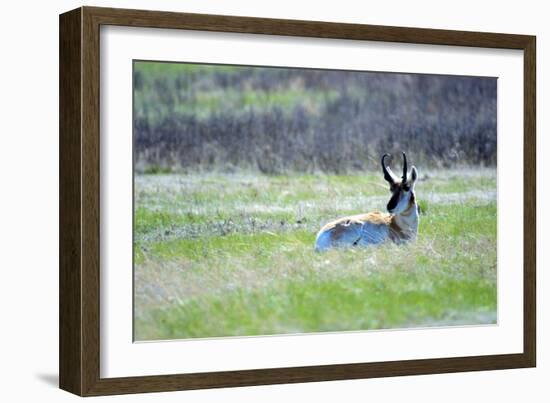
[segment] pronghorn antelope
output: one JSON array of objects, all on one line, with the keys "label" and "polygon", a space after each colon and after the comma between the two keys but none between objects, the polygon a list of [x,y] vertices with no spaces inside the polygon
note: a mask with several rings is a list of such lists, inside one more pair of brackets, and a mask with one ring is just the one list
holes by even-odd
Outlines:
[{"label": "pronghorn antelope", "polygon": [[344,217],[328,223],[317,234],[315,249],[319,251],[338,246],[364,246],[381,243],[389,239],[396,243],[401,243],[415,238],[417,233],[419,218],[414,189],[417,178],[417,170],[413,165],[408,176],[406,153],[403,153],[403,173],[400,180],[386,164],[385,159],[390,155],[384,154],[381,161],[384,177],[390,186],[391,197],[387,205],[388,214],[377,211],[368,213]]}]

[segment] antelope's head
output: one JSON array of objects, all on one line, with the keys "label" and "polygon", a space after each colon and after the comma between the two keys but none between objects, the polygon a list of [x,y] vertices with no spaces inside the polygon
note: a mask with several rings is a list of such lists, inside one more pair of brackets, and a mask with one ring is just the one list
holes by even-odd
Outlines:
[{"label": "antelope's head", "polygon": [[417,171],[414,165],[412,166],[410,174],[408,174],[407,161],[406,155],[403,151],[403,173],[400,180],[392,171],[390,167],[385,164],[385,159],[391,156],[389,154],[383,154],[381,162],[385,180],[390,184],[390,191],[392,195],[387,205],[388,212],[392,214],[401,214],[415,204],[414,188],[417,178]]}]

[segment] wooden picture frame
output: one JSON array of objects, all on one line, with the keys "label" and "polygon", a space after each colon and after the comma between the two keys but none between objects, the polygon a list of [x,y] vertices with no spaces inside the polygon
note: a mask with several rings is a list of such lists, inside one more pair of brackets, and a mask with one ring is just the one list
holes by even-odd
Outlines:
[{"label": "wooden picture frame", "polygon": [[[536,303],[535,284],[536,258],[536,150],[535,122],[536,100],[536,42],[534,36],[319,22],[103,8],[82,7],[60,15],[60,345],[60,388],[81,396],[117,394],[335,380],[532,367],[536,364]],[[326,38],[524,50],[524,226],[523,353],[496,355],[282,368],[115,378],[100,378],[100,289],[99,266],[100,228],[99,116],[100,30],[101,25],[161,28]]]}]

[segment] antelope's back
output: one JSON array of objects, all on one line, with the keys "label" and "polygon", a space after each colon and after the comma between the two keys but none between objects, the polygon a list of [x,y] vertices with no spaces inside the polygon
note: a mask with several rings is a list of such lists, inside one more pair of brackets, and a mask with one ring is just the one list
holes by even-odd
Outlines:
[{"label": "antelope's back", "polygon": [[389,233],[389,226],[391,222],[391,215],[379,212],[373,212],[364,214],[340,218],[323,226],[317,235],[315,245],[315,249],[319,251],[338,246],[366,246],[370,244],[377,244],[387,240]]}]

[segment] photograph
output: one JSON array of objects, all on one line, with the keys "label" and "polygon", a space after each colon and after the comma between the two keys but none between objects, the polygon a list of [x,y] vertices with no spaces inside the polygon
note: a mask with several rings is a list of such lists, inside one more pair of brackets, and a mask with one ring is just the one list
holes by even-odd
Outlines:
[{"label": "photograph", "polygon": [[291,335],[334,332],[357,332],[463,326],[491,326],[497,323],[497,77],[217,64],[204,64],[158,60],[133,60],[133,334],[135,342],[207,338]]}]

